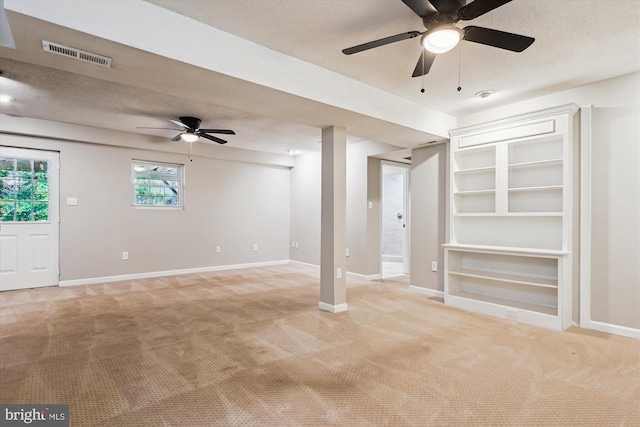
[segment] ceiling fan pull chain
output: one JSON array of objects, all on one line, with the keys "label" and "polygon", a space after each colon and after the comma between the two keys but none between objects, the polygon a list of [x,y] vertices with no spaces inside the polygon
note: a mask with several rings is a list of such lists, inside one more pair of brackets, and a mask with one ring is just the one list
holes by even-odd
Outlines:
[{"label": "ceiling fan pull chain", "polygon": [[423,93],[425,92],[424,85],[424,77],[425,73],[424,72],[425,54],[425,50],[423,48],[422,53],[422,77],[421,75],[422,86],[421,93]]},{"label": "ceiling fan pull chain", "polygon": [[192,158],[192,154],[193,142],[188,142],[189,146],[188,160],[191,162],[193,161]]},{"label": "ceiling fan pull chain", "polygon": [[459,44],[458,47],[458,69],[459,67],[458,74],[458,84],[457,91],[461,91],[462,90],[461,85],[461,44]]}]

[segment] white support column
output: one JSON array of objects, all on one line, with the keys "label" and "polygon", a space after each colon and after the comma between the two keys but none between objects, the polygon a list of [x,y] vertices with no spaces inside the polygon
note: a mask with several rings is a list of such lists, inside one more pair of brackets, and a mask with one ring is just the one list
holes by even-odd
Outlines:
[{"label": "white support column", "polygon": [[334,313],[346,311],[348,307],[346,301],[346,260],[345,253],[346,213],[346,128],[333,126],[322,130],[322,161],[321,252],[320,295],[319,308]]}]

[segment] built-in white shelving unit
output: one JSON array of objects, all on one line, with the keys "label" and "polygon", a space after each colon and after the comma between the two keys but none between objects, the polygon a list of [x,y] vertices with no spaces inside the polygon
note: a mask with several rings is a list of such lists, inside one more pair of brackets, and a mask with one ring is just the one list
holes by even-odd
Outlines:
[{"label": "built-in white shelving unit", "polygon": [[449,226],[450,243],[445,245],[445,303],[459,307],[561,330],[571,325],[572,319],[574,182],[574,116],[578,108],[573,104],[451,131],[451,148]]}]

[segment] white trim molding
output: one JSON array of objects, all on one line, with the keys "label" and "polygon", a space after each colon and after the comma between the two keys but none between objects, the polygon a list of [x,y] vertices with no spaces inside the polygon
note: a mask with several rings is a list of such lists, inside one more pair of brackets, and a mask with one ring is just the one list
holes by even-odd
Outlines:
[{"label": "white trim molding", "polygon": [[[378,280],[382,279],[381,274],[365,275],[351,272],[347,272],[345,277],[349,278],[368,281]],[[295,260],[289,260],[289,263],[298,267],[307,268],[316,272],[320,272],[320,266],[318,265],[303,262]]]},{"label": "white trim molding", "polygon": [[347,273],[347,278],[350,278],[360,280],[370,281],[375,280],[379,280],[382,278],[380,274],[368,275],[363,275],[358,273],[348,272]]},{"label": "white trim molding", "polygon": [[444,292],[428,288],[426,288],[414,285],[409,285],[408,290],[409,288],[409,291],[425,295],[431,297],[435,297],[444,299]]},{"label": "white trim molding", "polygon": [[58,286],[70,286],[85,285],[114,282],[168,276],[219,271],[259,267],[282,265],[289,264],[289,260],[279,260],[275,261],[260,262],[252,263],[204,267],[176,270],[161,271],[111,276],[60,281]]},{"label": "white trim molding", "polygon": [[[598,331],[637,339],[640,339],[640,329],[617,325],[598,321],[594,321],[589,319],[589,321],[586,328]],[[581,325],[582,328],[582,322]]]},{"label": "white trim molding", "polygon": [[[229,270],[282,265],[292,265],[303,268],[307,268],[311,271],[319,273],[319,266],[294,260],[278,260],[273,261],[215,266],[201,267],[185,269],[150,272],[90,278],[80,279],[64,280],[59,282],[59,286],[70,286],[85,285],[123,281],[168,276]],[[347,277],[362,280],[378,280],[382,277],[379,274],[375,275],[363,275],[355,273],[347,272]]]},{"label": "white trim molding", "polygon": [[344,303],[336,305],[329,304],[324,302],[319,302],[318,306],[320,310],[327,311],[333,313],[337,313],[344,312],[348,310],[348,304]]},{"label": "white trim molding", "polygon": [[591,211],[592,207],[591,198],[591,169],[592,165],[591,161],[592,141],[592,105],[581,106],[580,117],[580,176],[580,284],[579,288],[580,296],[580,306],[579,311],[580,327],[585,328],[590,328],[591,318],[590,308],[591,308],[590,294],[591,288],[590,274],[591,266]]},{"label": "white trim molding", "polygon": [[591,194],[592,190],[592,117],[593,105],[581,106],[580,115],[580,223],[580,306],[579,326],[586,329],[640,339],[640,329],[623,326],[600,321],[596,321],[591,318],[591,235],[592,224],[591,222],[592,204]]},{"label": "white trim molding", "polygon": [[312,270],[319,273],[320,269],[319,265],[307,263],[295,260],[289,260],[289,264],[299,267],[304,268],[308,268],[306,269]]}]

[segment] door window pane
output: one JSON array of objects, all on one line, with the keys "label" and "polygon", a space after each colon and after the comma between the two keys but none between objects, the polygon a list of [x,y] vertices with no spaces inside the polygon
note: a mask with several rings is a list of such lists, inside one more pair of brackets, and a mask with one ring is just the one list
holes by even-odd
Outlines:
[{"label": "door window pane", "polygon": [[14,158],[1,158],[0,163],[0,221],[7,222],[21,222],[48,221],[49,195],[48,163],[44,161]]}]

